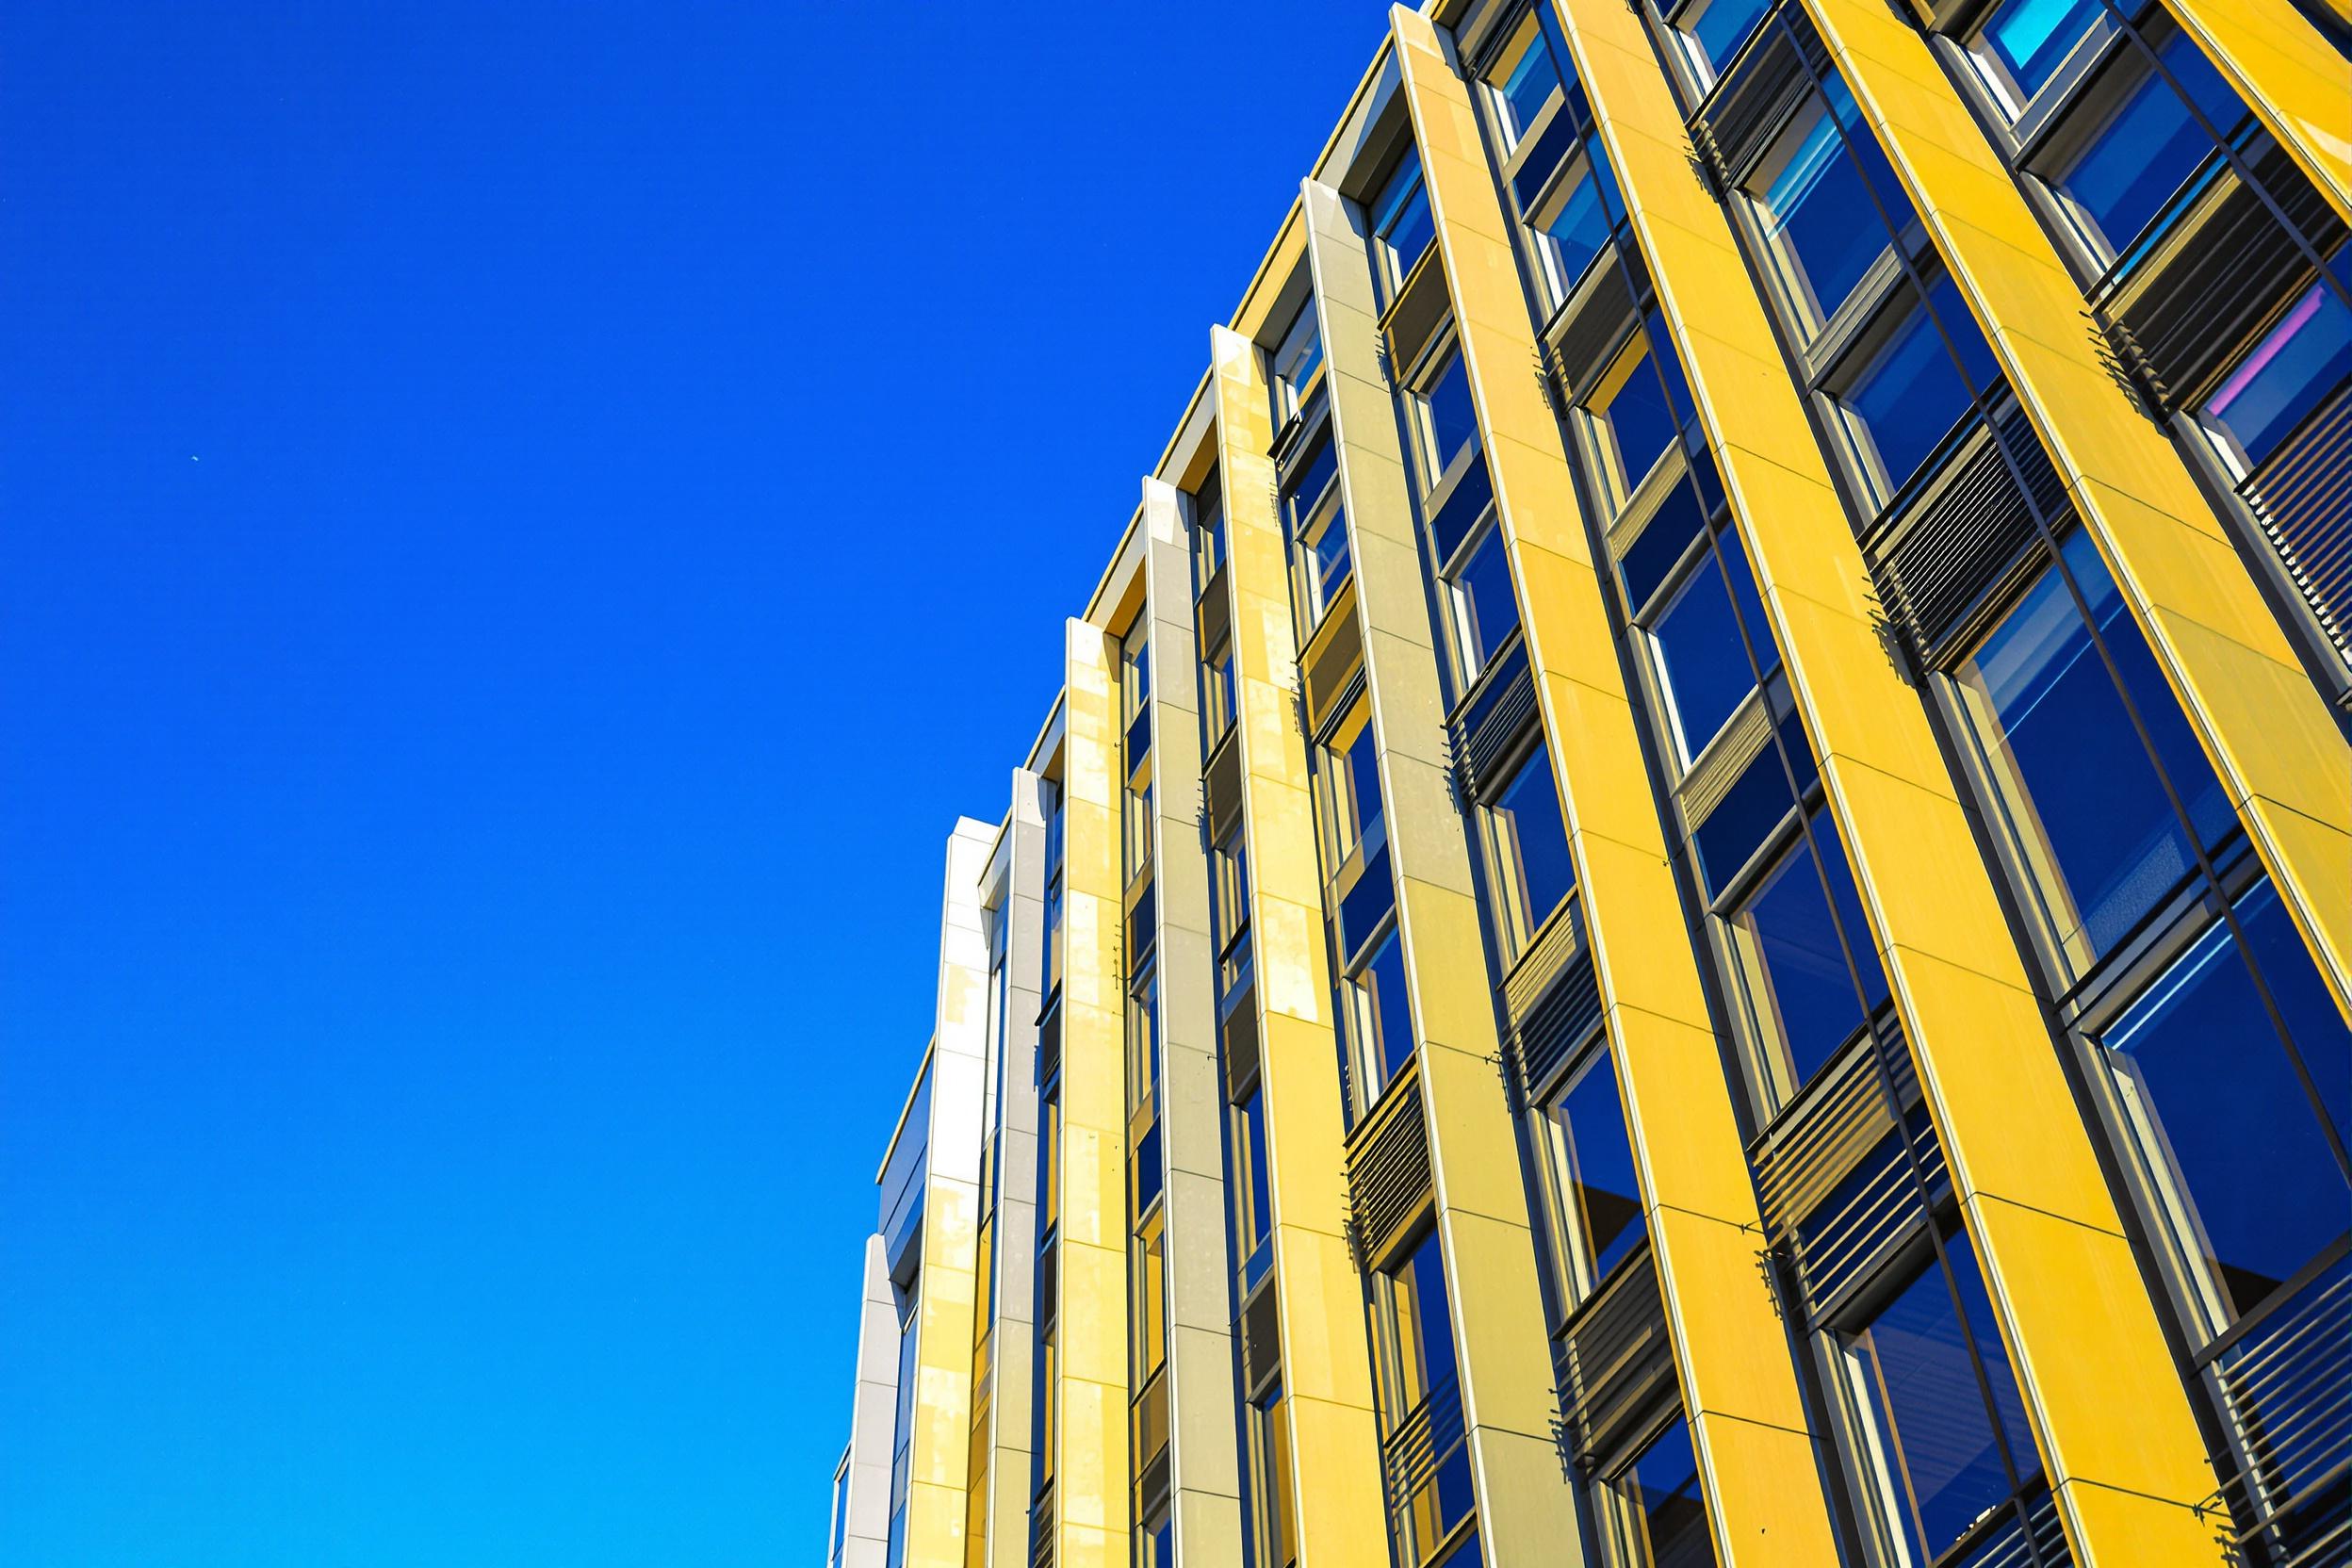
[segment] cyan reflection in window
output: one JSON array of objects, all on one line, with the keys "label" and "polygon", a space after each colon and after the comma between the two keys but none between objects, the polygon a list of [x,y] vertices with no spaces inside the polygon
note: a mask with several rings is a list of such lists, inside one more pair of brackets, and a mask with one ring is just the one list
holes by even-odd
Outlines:
[{"label": "cyan reflection in window", "polygon": [[1837,398],[1872,491],[1881,502],[1900,491],[1959,423],[1974,414],[1972,391],[1991,386],[1997,373],[1990,351],[1949,276],[1940,273],[1930,286],[1928,309],[1920,307],[1918,295],[1905,287],[1897,297],[1901,318]]},{"label": "cyan reflection in window", "polygon": [[[2104,262],[2130,249],[2142,231],[2215,148],[2213,137],[2196,122],[2180,94],[2136,56],[2127,56],[2113,70],[2137,72],[2137,79],[2087,135],[2052,182]],[[2246,113],[2242,103],[2199,49],[2178,30],[2170,31],[2157,48],[2164,64],[2225,136]]]},{"label": "cyan reflection in window", "polygon": [[2015,121],[2054,75],[2077,45],[2107,14],[2100,0],[2001,0],[1980,25],[1968,47],[1981,75],[1992,89],[2008,117]]},{"label": "cyan reflection in window", "polygon": [[1739,535],[1727,529],[1720,537],[1721,562],[1713,551],[1703,551],[1695,569],[1646,629],[1680,762],[1686,766],[1695,760],[1757,685],[1756,666],[1751,662],[1750,643],[1767,673],[1777,666],[1777,656]]},{"label": "cyan reflection in window", "polygon": [[2246,957],[2226,923],[2216,923],[2099,1037],[2143,1168],[2158,1183],[2158,1212],[2211,1299],[2210,1327],[2216,1331],[2260,1304],[2347,1230],[2347,1177],[2326,1135],[2327,1121],[2297,1069],[2297,1057],[2333,1088],[2338,1134],[2344,1131],[2346,1064],[2352,1063],[2352,1041],[2268,881],[2241,898],[2235,909],[2295,1039],[2290,1051],[2272,1025]]},{"label": "cyan reflection in window", "polygon": [[1498,792],[1491,810],[1499,853],[1506,859],[1507,895],[1516,899],[1523,933],[1531,934],[1546,922],[1574,887],[1574,872],[1560,803],[1545,743],[1538,743]]},{"label": "cyan reflection in window", "polygon": [[1907,204],[1876,139],[1862,119],[1843,80],[1831,75],[1778,138],[1744,186],[1762,227],[1767,248],[1805,336],[1820,331],[1891,242],[1888,228],[1873,203],[1874,194],[1898,224],[1910,220]]},{"label": "cyan reflection in window", "polygon": [[[2352,376],[2352,314],[2327,279],[2314,283],[2231,371],[2200,408],[2201,417],[2241,477],[2260,467],[2328,395]],[[2340,251],[2336,266],[2343,268],[2345,255]]]},{"label": "cyan reflection in window", "polygon": [[[1993,800],[2065,972],[2077,976],[2126,935],[2196,869],[2196,853],[2060,572],[2052,564],[1953,676]],[[2061,550],[2174,788],[2185,803],[2199,840],[2213,846],[2235,825],[2230,805],[2086,532],[2077,531]]]},{"label": "cyan reflection in window", "polygon": [[[1933,1562],[1985,1514],[2012,1497],[2012,1468],[2022,1482],[2040,1473],[2036,1450],[1968,1238],[1956,1231],[1944,1244],[1952,1273],[1933,1262],[1859,1331],[1843,1336],[1848,1385],[1872,1432],[1862,1462],[1878,1469],[1870,1489],[1880,1511],[1899,1539],[1909,1543],[1905,1561]],[[1978,1364],[1991,1392],[1989,1406],[1979,1382]]]},{"label": "cyan reflection in window", "polygon": [[1810,840],[1800,835],[1726,920],[1739,989],[1758,1045],[1772,1103],[1785,1103],[1858,1031],[1887,994],[1840,841],[1825,811],[1812,815]]},{"label": "cyan reflection in window", "polygon": [[1768,8],[1767,0],[1701,0],[1675,24],[1689,61],[1703,87],[1712,86]]}]

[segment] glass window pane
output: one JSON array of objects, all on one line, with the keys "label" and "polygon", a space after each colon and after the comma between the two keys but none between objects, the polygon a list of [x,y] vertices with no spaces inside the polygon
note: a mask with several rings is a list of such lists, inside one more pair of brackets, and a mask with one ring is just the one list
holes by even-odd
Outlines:
[{"label": "glass window pane", "polygon": [[1455,353],[1419,399],[1427,464],[1425,482],[1431,486],[1444,475],[1456,457],[1477,439],[1478,429],[1465,367],[1459,353]]},{"label": "glass window pane", "polygon": [[[1829,101],[1816,96],[1783,133],[1745,185],[1767,237],[1779,258],[1805,328],[1815,331],[1833,315],[1890,242],[1886,225],[1873,206],[1871,188],[1855,157],[1847,155]],[[1883,169],[1885,159],[1866,131],[1855,139],[1859,156]],[[1895,186],[1890,171],[1878,186],[1885,190]],[[1842,83],[1830,84],[1842,95]]]},{"label": "glass window pane", "polygon": [[[1786,1077],[1775,1088],[1784,1102],[1866,1021],[1821,871],[1805,840],[1796,842],[1727,922],[1738,960],[1738,978],[1756,1031]],[[1817,814],[1813,826],[1825,850],[1836,840],[1827,817]]]},{"label": "glass window pane", "polygon": [[2352,313],[2325,282],[2315,283],[2224,381],[2203,406],[2203,417],[2245,473],[2259,467],[2324,398],[2352,374]]},{"label": "glass window pane", "polygon": [[1711,84],[1744,41],[1767,8],[1765,0],[1704,0],[1679,24],[1688,41],[1693,63],[1704,80]]},{"label": "glass window pane", "polygon": [[[2347,1227],[2346,1184],[2290,1057],[2266,1016],[2247,966],[2226,924],[2217,923],[2159,978],[2124,1016],[2099,1037],[2143,1162],[2165,1188],[2179,1245],[2207,1274],[2222,1298],[2222,1321],[2252,1309]],[[2287,960],[2264,965],[2291,983],[2309,973],[2310,961],[2266,882],[2240,901],[2239,913],[2265,956]],[[2293,1022],[2304,1059],[2344,1061],[2352,1044],[2332,1006],[2312,1007],[2305,1001]],[[2316,976],[2287,990],[2300,1002],[2316,987]]]},{"label": "glass window pane", "polygon": [[1524,933],[1531,933],[1545,922],[1574,886],[1574,874],[1560,800],[1548,758],[1547,744],[1539,743],[1498,792],[1491,812],[1499,847],[1516,873],[1516,886],[1508,890],[1519,900]]},{"label": "glass window pane", "polygon": [[1876,462],[1875,479],[1883,498],[1900,489],[1957,423],[1973,410],[1970,390],[1947,349],[1935,318],[1910,294],[1904,318],[1839,398],[1861,445]]},{"label": "glass window pane", "polygon": [[1621,482],[1627,493],[1637,486],[1665,451],[1675,443],[1679,422],[1659,377],[1656,360],[1638,340],[1611,371],[1596,394],[1592,411],[1606,430],[1617,458]]},{"label": "glass window pane", "polygon": [[1357,993],[1356,1015],[1364,1036],[1363,1056],[1367,1068],[1380,1075],[1364,1098],[1368,1104],[1412,1056],[1414,1047],[1401,944],[1393,928],[1350,982]]},{"label": "glass window pane", "polygon": [[1507,144],[1514,147],[1561,84],[1546,41],[1532,13],[1522,21],[1518,32],[1489,78],[1497,88]]},{"label": "glass window pane", "polygon": [[1374,204],[1373,220],[1385,274],[1380,281],[1392,292],[1408,276],[1435,236],[1433,224],[1429,212],[1417,154],[1408,153]]},{"label": "glass window pane", "polygon": [[1678,483],[1666,494],[1621,561],[1629,615],[1639,616],[1659,586],[1666,580],[1704,525],[1705,517],[1694,487]]},{"label": "glass window pane", "polygon": [[1628,1544],[1630,1560],[1658,1568],[1697,1568],[1714,1563],[1702,1486],[1688,1427],[1678,1415],[1650,1442],[1629,1468],[1611,1484],[1624,1503],[1626,1526],[1641,1538]]},{"label": "glass window pane", "polygon": [[1297,412],[1319,368],[1323,358],[1315,303],[1311,298],[1301,308],[1276,353],[1275,370],[1282,400],[1280,415],[1285,418]]},{"label": "glass window pane", "polygon": [[1464,681],[1474,678],[1497,652],[1520,623],[1507,549],[1499,526],[1490,527],[1452,582]]},{"label": "glass window pane", "polygon": [[[2195,854],[2057,568],[2045,573],[1955,674],[1959,694],[1992,784],[1993,805],[2016,844],[2050,933],[2071,972],[2078,972],[2120,939],[2195,867]],[[2086,534],[2077,531],[2063,552],[2138,704],[2175,786],[2188,798],[2192,819],[2210,844],[2230,831],[2234,822],[2230,807]]]},{"label": "glass window pane", "polygon": [[1991,76],[2012,119],[2018,114],[2050,79],[2081,40],[2105,13],[2099,0],[2003,0],[1984,21],[1972,47],[1980,58],[1994,68]]},{"label": "glass window pane", "polygon": [[2014,1386],[1967,1236],[1956,1233],[1945,1243],[1952,1270],[1967,1281],[1968,1321],[1964,1322],[1943,1268],[1933,1263],[1848,1342],[1847,1358],[1856,1395],[1875,1432],[1874,1447],[1886,1471],[1880,1495],[1919,1562],[1931,1561],[1984,1514],[2013,1495],[2001,1446],[1969,1354],[1973,1347],[1991,1379],[2002,1430],[2011,1436],[2010,1459],[2023,1478],[2039,1470]]},{"label": "glass window pane", "polygon": [[[2149,221],[2213,150],[2213,139],[2195,122],[2186,104],[2162,77],[2142,65],[2140,77],[2053,182],[2113,256],[2128,250]],[[2243,108],[2201,53],[2185,36],[2175,31],[2158,49],[2164,65],[2184,83],[2225,133],[2243,114]]]},{"label": "glass window pane", "polygon": [[1404,1264],[1392,1274],[1390,1295],[1395,1319],[1395,1351],[1398,1364],[1400,1403],[1389,1413],[1391,1427],[1409,1413],[1435,1387],[1457,1378],[1455,1353],[1439,1233],[1433,1226],[1425,1233]]},{"label": "glass window pane", "polygon": [[1533,225],[1547,239],[1554,274],[1554,300],[1564,300],[1611,238],[1610,218],[1601,191],[1607,170],[1598,149],[1591,149],[1589,167],[1564,182],[1561,189],[1540,207]]},{"label": "glass window pane", "polygon": [[1334,600],[1348,579],[1351,564],[1345,516],[1335,506],[1309,542],[1311,612],[1317,620]]},{"label": "glass window pane", "polygon": [[1563,1220],[1574,1232],[1567,1237],[1573,1297],[1579,1300],[1598,1285],[1647,1233],[1622,1104],[1609,1056],[1604,1050],[1580,1073],[1573,1085],[1546,1109],[1556,1130],[1558,1195]]},{"label": "glass window pane", "polygon": [[1715,736],[1757,684],[1715,554],[1707,552],[1647,632],[1680,760],[1687,766]]}]

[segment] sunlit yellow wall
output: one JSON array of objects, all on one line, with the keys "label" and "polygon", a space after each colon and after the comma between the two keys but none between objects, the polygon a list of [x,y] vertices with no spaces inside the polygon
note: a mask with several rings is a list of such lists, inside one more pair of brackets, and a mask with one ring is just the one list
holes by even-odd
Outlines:
[{"label": "sunlit yellow wall", "polygon": [[[2352,65],[2286,0],[2167,0],[2169,8],[2261,120],[2329,200],[2339,215],[2352,221]],[[2345,13],[2342,0],[2334,0],[2340,17]]]},{"label": "sunlit yellow wall", "polygon": [[1128,1562],[1130,1527],[1125,1091],[1119,930],[1122,918],[1119,755],[1122,731],[1117,650],[1101,629],[1074,619],[1067,627],[1064,790],[1066,885],[1061,1087],[1063,1143],[1057,1323],[1059,1348],[1054,1541],[1056,1568],[1116,1568]]},{"label": "sunlit yellow wall", "polygon": [[1397,7],[1393,25],[1505,534],[1571,842],[1643,1187],[1643,1196],[1719,1554],[1729,1563],[1820,1564],[1836,1559],[1811,1432],[1785,1338],[1758,1265],[1758,1217],[1695,959],[1688,940],[1610,628],[1557,424],[1539,389],[1532,326],[1471,103],[1428,20]]},{"label": "sunlit yellow wall", "polygon": [[1361,1281],[1348,1254],[1340,1089],[1305,752],[1296,721],[1297,658],[1282,539],[1274,506],[1269,395],[1259,354],[1247,338],[1219,327],[1212,332],[1218,453],[1227,522],[1238,704],[1262,1084],[1266,1114],[1276,1284],[1286,1398],[1289,1402],[1300,1557],[1305,1568],[1354,1568],[1389,1560]]}]

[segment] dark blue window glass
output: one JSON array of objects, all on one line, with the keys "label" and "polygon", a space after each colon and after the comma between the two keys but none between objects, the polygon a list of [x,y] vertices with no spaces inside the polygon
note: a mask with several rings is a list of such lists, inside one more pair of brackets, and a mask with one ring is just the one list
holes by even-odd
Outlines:
[{"label": "dark blue window glass", "polygon": [[1516,870],[1516,885],[1505,890],[1519,901],[1523,930],[1530,933],[1543,924],[1574,887],[1574,873],[1560,799],[1549,761],[1547,744],[1538,743],[1497,793],[1492,811],[1499,849]]},{"label": "dark blue window glass", "polygon": [[[1973,406],[1970,390],[1928,310],[1921,308],[1916,295],[1906,295],[1905,317],[1871,356],[1838,400],[1855,429],[1856,438],[1877,460],[1884,495],[1897,492]],[[1972,326],[1952,335],[1959,345],[1981,340]]]},{"label": "dark blue window glass", "polygon": [[[2323,1135],[2321,1120],[2263,1009],[2245,958],[2226,924],[2217,923],[2115,1023],[2099,1036],[2142,1156],[2192,1215],[2176,1238],[2224,1294],[2234,1315],[2257,1305],[2347,1229],[2347,1183]],[[2331,1006],[2310,997],[2317,982],[2274,891],[2266,882],[2241,900],[2238,911],[2252,941],[2296,1001],[2296,1044],[2307,1062],[2329,1061],[2338,1087],[2352,1041]]]},{"label": "dark blue window glass", "polygon": [[1413,1054],[1414,1042],[1406,987],[1403,954],[1396,930],[1391,930],[1355,981],[1364,997],[1364,1018],[1373,1037],[1374,1057],[1381,1071],[1381,1084],[1393,1079]]},{"label": "dark blue window glass", "polygon": [[1374,228],[1381,250],[1385,274],[1381,281],[1392,291],[1409,275],[1435,236],[1416,153],[1410,153],[1394,172],[1374,204]]},{"label": "dark blue window glass", "polygon": [[1244,1266],[1244,1290],[1254,1287],[1271,1262],[1271,1233],[1269,1175],[1264,1095],[1254,1088],[1240,1107],[1249,1179],[1246,1217],[1248,1231],[1242,1241],[1248,1250]]},{"label": "dark blue window glass", "polygon": [[1693,839],[1703,876],[1711,896],[1720,896],[1779,825],[1787,818],[1794,803],[1779,755],[1769,747],[1752,762],[1694,831]]},{"label": "dark blue window glass", "polygon": [[1625,584],[1628,612],[1638,616],[1680,560],[1704,525],[1698,497],[1690,485],[1676,485],[1661,501],[1620,563]]},{"label": "dark blue window glass", "polygon": [[1679,24],[1692,46],[1692,52],[1709,81],[1718,75],[1745,41],[1767,8],[1766,0],[1705,0]]},{"label": "dark blue window glass", "polygon": [[1489,528],[1454,580],[1465,677],[1477,674],[1495,654],[1519,625],[1519,613],[1511,580],[1507,549],[1499,527]]},{"label": "dark blue window glass", "polygon": [[1558,296],[1563,300],[1609,243],[1611,233],[1610,219],[1601,192],[1607,171],[1597,148],[1592,149],[1592,166],[1570,182],[1568,189],[1535,225],[1551,241],[1556,275]]},{"label": "dark blue window glass", "polygon": [[[1784,269],[1784,280],[1807,319],[1800,324],[1814,330],[1835,313],[1874,261],[1890,247],[1890,235],[1873,202],[1874,192],[1883,202],[1899,189],[1873,138],[1852,111],[1852,96],[1841,81],[1833,77],[1824,85],[1829,98],[1816,97],[1782,134],[1746,186],[1766,236]],[[1851,155],[1838,129],[1840,117],[1856,125]],[[1906,209],[1889,206],[1899,219]]]},{"label": "dark blue window glass", "polygon": [[2202,407],[2205,423],[2225,440],[2246,470],[2257,468],[2278,448],[2321,400],[2352,375],[2352,314],[2325,281],[2313,285],[2226,379]]},{"label": "dark blue window glass", "polygon": [[1736,530],[1725,528],[1717,538],[1724,570],[1756,664],[1766,678],[1779,668],[1779,654],[1741,540]]},{"label": "dark blue window glass", "polygon": [[[2144,74],[2054,182],[2115,254],[2129,250],[2143,229],[2214,149],[2213,138],[2194,120],[2188,105],[2162,76],[2143,67]],[[2157,50],[2165,66],[2225,134],[2244,116],[2243,106],[2198,48],[2176,31]]]},{"label": "dark blue window glass", "polygon": [[1716,556],[1707,553],[1648,632],[1681,760],[1687,764],[1711,741],[1756,686],[1756,679]]},{"label": "dark blue window glass", "polygon": [[1508,139],[1514,146],[1560,86],[1560,76],[1541,26],[1529,19],[1518,46],[1521,51],[1494,79],[1503,105]]},{"label": "dark blue window glass", "polygon": [[[1783,1101],[1809,1079],[1867,1021],[1833,912],[1831,887],[1837,884],[1851,901],[1851,882],[1834,827],[1824,813],[1814,814],[1811,837],[1836,869],[1824,870],[1805,839],[1798,840],[1726,922],[1736,955],[1737,981],[1758,1037],[1785,1079],[1774,1085],[1774,1098]],[[1850,935],[1867,983],[1875,969],[1866,961],[1867,934],[1858,924]]]},{"label": "dark blue window glass", "polygon": [[[2064,581],[2053,565],[1955,673],[1982,760],[1994,782],[1992,803],[2034,872],[2034,892],[2068,970],[2079,973],[2126,934],[2195,868],[2195,853]],[[2079,531],[2061,547],[2170,777],[2205,843],[2216,843],[2235,824],[2230,805],[2086,533]]]},{"label": "dark blue window glass", "polygon": [[1646,1234],[1646,1226],[1621,1102],[1609,1056],[1602,1051],[1581,1072],[1570,1088],[1547,1108],[1557,1131],[1556,1195],[1563,1220],[1575,1233],[1567,1238],[1575,1297],[1579,1299],[1597,1287]]},{"label": "dark blue window glass", "polygon": [[1615,445],[1625,485],[1629,490],[1637,485],[1676,438],[1679,421],[1657,370],[1658,356],[1645,351],[1598,412]]},{"label": "dark blue window glass", "polygon": [[[1877,1449],[1891,1471],[1886,1489],[1899,1511],[1895,1526],[1910,1542],[1914,1561],[1931,1561],[1959,1539],[1979,1518],[2012,1496],[2001,1440],[2021,1478],[2039,1471],[2034,1448],[1968,1237],[1956,1233],[1945,1242],[1955,1282],[1949,1284],[1943,1268],[1933,1264],[1848,1342],[1854,1384],[1877,1429]],[[1988,1411],[1970,1355],[1972,1348],[1992,1386],[1992,1408]]]},{"label": "dark blue window glass", "polygon": [[1677,1416],[1647,1446],[1629,1469],[1614,1482],[1647,1548],[1639,1560],[1662,1566],[1713,1562],[1703,1491],[1687,1424]]},{"label": "dark blue window glass", "polygon": [[1476,440],[1478,432],[1464,363],[1458,353],[1452,356],[1423,396],[1428,439],[1431,449],[1426,481],[1432,486],[1461,452]]}]

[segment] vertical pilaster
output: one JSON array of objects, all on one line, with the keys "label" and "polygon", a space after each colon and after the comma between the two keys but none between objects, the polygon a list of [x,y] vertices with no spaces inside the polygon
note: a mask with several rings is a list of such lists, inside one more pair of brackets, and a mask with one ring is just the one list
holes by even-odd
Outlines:
[{"label": "vertical pilaster", "polygon": [[2102,350],[2078,287],[1919,35],[1875,0],[1808,0],[1807,8],[2040,437],[2207,752],[2223,785],[2342,1007],[2352,1016],[2352,753],[2246,566],[2164,431],[2138,413],[2102,363]]},{"label": "vertical pilaster", "polygon": [[2287,0],[2168,0],[2169,8],[2256,115],[2323,193],[2341,217],[2352,221],[2352,64]]},{"label": "vertical pilaster", "polygon": [[[2079,1563],[2215,1562],[2214,1527],[2193,1511],[2215,1486],[2189,1405],[2117,1212],[1920,700],[1879,645],[1869,575],[1724,216],[1697,181],[1692,150],[1639,21],[1614,0],[1565,0],[1566,31],[1739,524],[1864,903],[1960,1202]],[[2081,345],[2083,375],[2071,382],[2095,422],[2122,411]],[[2016,194],[1977,138],[1971,184]],[[2179,460],[2160,443],[2156,460],[2179,471]],[[2245,570],[2222,544],[2230,571],[2246,582]],[[1941,83],[1922,50],[1916,64]]]},{"label": "vertical pilaster", "polygon": [[1115,650],[1103,629],[1075,619],[1067,624],[1064,785],[1066,892],[1061,1099],[1063,1144],[1058,1267],[1059,1396],[1054,1517],[1056,1568],[1114,1568],[1128,1561],[1131,1523],[1128,1364],[1126,1128],[1121,957],[1120,690]]},{"label": "vertical pilaster", "polygon": [[1035,1314],[1035,1259],[1031,1242],[1036,1234],[1038,1112],[1035,1062],[1043,941],[1044,818],[1039,776],[1024,768],[1013,771],[1008,820],[1010,875],[1002,913],[1006,922],[1007,1001],[999,1083],[994,1364],[991,1413],[988,1561],[991,1568],[1028,1568]]},{"label": "vertical pilaster", "polygon": [[979,880],[995,829],[989,825],[960,818],[946,843],[925,1180],[922,1272],[918,1297],[917,1384],[910,1461],[905,1561],[920,1568],[964,1568],[964,1539],[967,1518],[981,1116],[985,1096],[988,951],[979,905]]},{"label": "vertical pilaster", "polygon": [[899,1328],[883,1236],[869,1235],[864,1250],[863,1280],[842,1560],[843,1568],[886,1568],[890,1535],[891,1465],[896,1399]]},{"label": "vertical pilaster", "polygon": [[1154,887],[1163,1077],[1159,1120],[1168,1173],[1163,1200],[1169,1315],[1170,1473],[1175,1547],[1181,1562],[1240,1562],[1243,1552],[1223,1135],[1225,1100],[1217,1054],[1216,988],[1208,872],[1201,833],[1201,735],[1189,540],[1176,489],[1160,480],[1143,480],[1144,567],[1151,662],[1150,699],[1153,776]]},{"label": "vertical pilaster", "polygon": [[1283,536],[1275,505],[1268,389],[1259,355],[1249,340],[1222,327],[1212,330],[1217,449],[1227,525],[1243,786],[1262,1091],[1266,1110],[1276,1297],[1288,1407],[1300,1560],[1305,1568],[1344,1568],[1387,1561],[1388,1545],[1362,1282],[1348,1253],[1341,1090],[1304,743],[1297,718],[1297,656]]},{"label": "vertical pilaster", "polygon": [[1400,7],[1391,10],[1397,51],[1522,614],[1642,1184],[1643,1200],[1718,1554],[1726,1564],[1817,1564],[1838,1558],[1811,1432],[1785,1336],[1756,1264],[1760,1229],[1752,1183],[1646,771],[1618,653],[1557,424],[1538,384],[1533,333],[1504,217],[1465,89],[1429,21]]},{"label": "vertical pilaster", "polygon": [[1507,1561],[1571,1549],[1579,1535],[1573,1495],[1563,1482],[1555,1430],[1559,1411],[1525,1188],[1512,1152],[1516,1149],[1463,820],[1452,795],[1435,644],[1394,402],[1382,375],[1369,259],[1360,220],[1333,188],[1310,180],[1302,188],[1307,246],[1330,390],[1333,443],[1348,529],[1402,951],[1418,1027],[1421,1080],[1439,1227],[1455,1319],[1465,1424],[1470,1439],[1482,1543],[1489,1560]]}]

